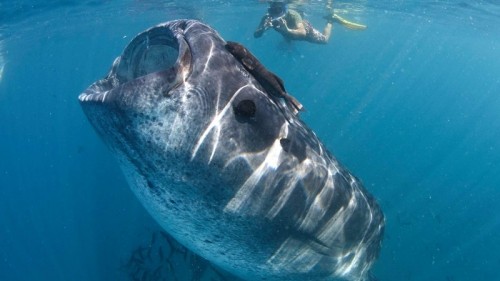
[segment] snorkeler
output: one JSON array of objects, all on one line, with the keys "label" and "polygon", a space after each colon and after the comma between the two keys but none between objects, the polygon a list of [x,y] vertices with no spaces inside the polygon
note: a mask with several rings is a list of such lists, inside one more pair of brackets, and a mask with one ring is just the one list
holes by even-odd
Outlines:
[{"label": "snorkeler", "polygon": [[254,38],[260,38],[267,29],[272,28],[282,34],[284,38],[291,40],[302,40],[318,44],[326,44],[330,38],[333,26],[333,21],[337,21],[349,28],[356,29],[364,29],[366,26],[350,22],[333,13],[332,0],[327,1],[328,16],[323,17],[328,21],[322,33],[314,28],[310,22],[302,18],[299,12],[288,7],[288,1],[284,0],[271,0],[269,3],[268,13],[262,18],[260,23],[254,33]]}]

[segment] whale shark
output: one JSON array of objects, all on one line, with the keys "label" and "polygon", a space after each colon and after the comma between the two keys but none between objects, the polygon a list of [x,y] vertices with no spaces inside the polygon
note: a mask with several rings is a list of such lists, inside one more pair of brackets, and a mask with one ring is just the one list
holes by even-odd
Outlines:
[{"label": "whale shark", "polygon": [[145,208],[166,232],[186,248],[207,260],[215,267],[244,280],[322,280],[367,280],[371,277],[370,269],[380,253],[385,221],[383,213],[375,198],[363,187],[362,183],[331,154],[314,133],[300,118],[292,104],[301,105],[286,92],[282,80],[268,75],[262,64],[241,45],[229,44],[210,26],[195,20],[174,20],[154,26],[137,35],[114,61],[108,74],[88,87],[79,97],[82,108],[94,128],[116,157],[132,190]]}]

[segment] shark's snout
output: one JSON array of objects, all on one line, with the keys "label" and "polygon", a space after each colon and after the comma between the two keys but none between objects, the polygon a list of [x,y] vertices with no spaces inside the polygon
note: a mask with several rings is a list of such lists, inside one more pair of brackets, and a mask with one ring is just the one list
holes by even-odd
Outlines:
[{"label": "shark's snout", "polygon": [[138,88],[142,85],[162,84],[162,91],[170,91],[188,78],[191,68],[191,54],[189,46],[184,37],[184,29],[186,29],[188,21],[181,20],[158,25],[141,33],[132,40],[125,49],[121,56],[115,60],[111,69],[107,76],[93,84],[81,94],[79,98],[81,102],[104,102],[111,96],[121,95],[126,92],[131,88]]}]

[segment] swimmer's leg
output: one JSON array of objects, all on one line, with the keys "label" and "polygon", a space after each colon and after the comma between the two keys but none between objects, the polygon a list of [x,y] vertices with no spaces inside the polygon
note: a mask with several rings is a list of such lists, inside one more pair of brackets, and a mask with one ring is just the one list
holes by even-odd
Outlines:
[{"label": "swimmer's leg", "polygon": [[320,44],[326,44],[328,41],[331,35],[331,31],[333,26],[330,22],[328,22],[324,29],[324,33],[322,33],[315,29],[308,21],[304,20],[303,22],[306,30],[306,40],[313,43]]}]

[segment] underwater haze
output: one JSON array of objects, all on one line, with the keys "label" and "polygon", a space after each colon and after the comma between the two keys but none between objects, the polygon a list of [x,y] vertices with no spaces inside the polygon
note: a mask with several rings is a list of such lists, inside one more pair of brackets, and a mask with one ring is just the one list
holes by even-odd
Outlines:
[{"label": "underwater haze", "polygon": [[[137,269],[143,249],[177,249],[175,245],[158,244],[164,233],[132,194],[112,154],[94,131],[81,109],[77,98],[90,84],[106,75],[112,62],[138,33],[158,23],[180,18],[199,19],[216,29],[224,39],[242,43],[268,68],[284,80],[286,87],[306,108],[300,115],[334,155],[357,176],[380,203],[386,217],[385,235],[380,256],[372,272],[380,281],[455,281],[498,280],[500,264],[500,47],[500,4],[494,1],[375,1],[334,1],[334,8],[342,17],[368,25],[366,30],[351,30],[334,23],[333,34],[327,46],[303,42],[287,42],[272,29],[256,40],[252,35],[268,5],[258,0],[236,1],[186,0],[172,1],[140,0],[118,1],[55,1],[1,1],[0,7],[0,280],[133,280],[139,270],[144,280],[162,280],[144,275],[145,269]],[[322,31],[325,22],[325,1],[309,0],[301,8],[312,24]],[[177,271],[183,274],[165,280],[193,280],[195,275],[184,264]],[[205,266],[204,261],[190,260],[194,268]],[[152,270],[161,264],[149,264]]]}]

